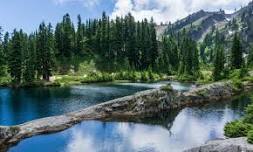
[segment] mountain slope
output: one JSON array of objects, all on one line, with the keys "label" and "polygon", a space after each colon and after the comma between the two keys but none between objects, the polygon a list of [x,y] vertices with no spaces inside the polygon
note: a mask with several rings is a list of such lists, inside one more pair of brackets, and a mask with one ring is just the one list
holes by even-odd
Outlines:
[{"label": "mountain slope", "polygon": [[219,26],[223,25],[227,23],[231,16],[232,15],[227,14],[226,15],[224,11],[214,12],[207,12],[203,10],[200,11],[190,15],[189,16],[170,25],[167,30],[167,35],[170,31],[177,32],[182,31],[184,28],[194,40],[198,41],[203,40],[203,39],[207,33],[209,33],[213,27]]},{"label": "mountain slope", "polygon": [[245,44],[249,45],[250,42],[253,42],[253,2],[251,2],[245,7],[244,7],[232,14],[227,14],[223,11],[221,10],[217,12],[209,12],[202,10],[192,14],[187,17],[172,24],[170,24],[165,32],[165,35],[168,35],[171,31],[176,32],[182,31],[184,29],[187,31],[190,37],[197,41],[203,41],[208,33],[210,37],[214,31],[215,30],[217,30],[225,36],[226,40],[230,40],[232,35],[236,32],[237,32],[241,35],[242,41],[246,43]]}]

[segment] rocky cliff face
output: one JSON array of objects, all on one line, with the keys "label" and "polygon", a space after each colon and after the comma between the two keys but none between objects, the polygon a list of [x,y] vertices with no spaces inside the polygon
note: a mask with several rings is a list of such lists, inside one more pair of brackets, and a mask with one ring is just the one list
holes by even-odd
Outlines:
[{"label": "rocky cliff face", "polygon": [[0,127],[0,149],[17,142],[24,138],[30,137],[35,135],[53,132],[61,131],[70,127],[82,121],[87,120],[95,119],[99,120],[118,119],[124,119],[126,120],[130,118],[140,117],[144,117],[148,115],[156,114],[162,111],[168,111],[172,109],[195,105],[204,104],[212,102],[215,102],[233,97],[236,93],[232,85],[228,82],[220,82],[212,84],[199,87],[190,91],[184,93],[171,90],[158,89],[141,92],[134,95],[125,97],[107,102],[88,108],[78,111],[59,116],[40,119],[25,123],[17,126],[7,127]]},{"label": "rocky cliff face", "polygon": [[229,17],[230,19],[231,15],[227,14],[226,15],[224,11],[214,12],[207,12],[202,10],[200,11],[190,15],[187,17],[174,23],[174,24],[168,26],[167,32],[166,34],[170,33],[171,31],[175,32],[179,32],[183,30],[184,29],[188,32],[189,36],[193,38],[194,40],[199,41],[204,39],[205,35],[207,35],[211,30],[212,32],[213,27],[217,27],[219,26],[227,23]]},{"label": "rocky cliff face", "polygon": [[183,151],[186,152],[253,152],[253,145],[247,143],[247,139],[245,138],[235,138],[235,139],[217,140],[211,141],[204,145],[199,147],[193,148],[189,150]]}]

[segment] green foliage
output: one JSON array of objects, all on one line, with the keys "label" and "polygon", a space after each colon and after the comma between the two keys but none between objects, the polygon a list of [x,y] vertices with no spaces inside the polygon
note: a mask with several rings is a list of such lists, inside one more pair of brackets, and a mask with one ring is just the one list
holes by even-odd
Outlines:
[{"label": "green foliage", "polygon": [[251,83],[253,83],[253,77],[252,76],[248,76],[246,77],[245,77],[241,80],[243,81],[247,81]]},{"label": "green foliage", "polygon": [[180,62],[179,63],[179,67],[178,72],[180,76],[185,77],[195,77],[195,81],[199,75],[199,54],[196,42],[192,40],[192,39],[188,37],[186,31],[184,30],[180,36],[182,37],[180,41],[180,47],[179,58]]},{"label": "green foliage", "polygon": [[243,86],[243,83],[241,79],[233,78],[232,80],[232,84],[235,90],[241,90]]},{"label": "green foliage", "polygon": [[212,71],[208,70],[202,70],[201,69],[200,74],[197,81],[200,83],[207,83],[212,82],[213,78],[212,75]]},{"label": "green foliage", "polygon": [[199,76],[189,75],[179,75],[178,77],[177,75],[177,80],[185,82],[192,82],[197,80]]},{"label": "green foliage", "polygon": [[220,44],[216,44],[217,46],[215,48],[216,54],[215,52],[214,64],[213,77],[214,81],[216,81],[220,80],[224,78],[224,73],[223,75],[225,60],[224,49],[222,45]]},{"label": "green foliage", "polygon": [[249,105],[246,109],[246,113],[244,118],[244,122],[248,123],[253,124],[253,104]]},{"label": "green foliage", "polygon": [[[198,77],[199,65],[199,54],[196,42],[190,38],[186,32],[180,32],[178,36],[172,34],[168,37],[164,37],[163,42],[159,43],[157,40],[156,25],[152,18],[150,21],[146,19],[136,22],[134,17],[130,13],[123,17],[118,17],[112,20],[103,12],[101,19],[90,19],[83,23],[80,15],[78,15],[77,29],[74,25],[69,14],[64,15],[62,21],[58,23],[54,30],[49,22],[48,26],[42,22],[36,32],[28,35],[20,31],[14,30],[12,37],[9,37],[9,33],[6,33],[2,43],[2,38],[0,33],[0,69],[7,64],[8,72],[12,78],[12,82],[16,84],[25,83],[32,84],[32,82],[42,79],[48,81],[53,74],[70,75],[86,75],[95,71],[101,71],[103,77],[99,74],[94,76],[91,80],[81,80],[84,81],[106,81],[113,78],[105,73],[116,73],[117,79],[125,79],[133,81],[155,81],[162,78],[159,74],[176,74],[179,70],[181,75],[193,78]],[[119,71],[127,71],[120,76]],[[4,63],[6,57],[9,63]],[[139,72],[130,72],[132,71],[141,71]]]},{"label": "green foliage", "polygon": [[253,65],[253,45],[251,45],[248,57],[247,61],[249,61],[247,63],[249,67],[252,67]]},{"label": "green foliage", "polygon": [[231,50],[231,68],[234,69],[240,69],[243,65],[244,64],[243,61],[244,63],[243,58],[243,52],[241,44],[240,39],[237,33],[234,36],[232,49]]},{"label": "green foliage", "polygon": [[47,27],[44,22],[42,22],[39,27],[39,28],[36,40],[36,44],[37,48],[36,47],[37,55],[37,64],[38,76],[42,76],[43,78],[43,80],[49,81],[50,76],[52,76],[52,72],[54,64],[55,64],[54,55],[54,38],[51,24],[50,23]]},{"label": "green foliage", "polygon": [[247,141],[252,144],[253,144],[253,130],[250,130],[247,135]]},{"label": "green foliage", "polygon": [[252,129],[252,125],[245,123],[241,121],[233,121],[235,122],[227,123],[224,130],[225,132],[225,134],[227,137],[234,138],[240,137],[247,136],[248,132]]},{"label": "green foliage", "polygon": [[174,91],[173,90],[173,86],[172,88],[171,84],[167,84],[167,85],[161,87],[161,90],[168,92]]},{"label": "green foliage", "polygon": [[225,131],[225,135],[228,137],[234,138],[239,137],[243,137],[247,136],[248,140],[249,143],[253,143],[253,104],[250,104],[246,109],[245,116],[240,120],[235,121],[230,123],[227,123],[224,130]]},{"label": "green foliage", "polygon": [[24,36],[23,32],[21,31],[17,32],[19,31],[14,30],[11,43],[10,46],[11,48],[8,54],[8,64],[9,72],[12,78],[12,82],[16,84],[17,84],[21,83],[22,71],[22,50],[24,47],[22,39]]}]

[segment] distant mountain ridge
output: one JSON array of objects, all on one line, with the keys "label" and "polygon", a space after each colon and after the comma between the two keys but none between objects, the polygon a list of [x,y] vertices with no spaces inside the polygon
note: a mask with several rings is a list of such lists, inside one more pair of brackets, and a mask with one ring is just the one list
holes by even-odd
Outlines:
[{"label": "distant mountain ridge", "polygon": [[225,11],[221,10],[216,12],[210,12],[202,10],[201,10],[186,17],[172,24],[168,25],[167,29],[163,31],[165,35],[167,35],[171,32],[175,33],[183,30],[184,28],[191,38],[197,41],[202,42],[209,33],[209,37],[215,31],[213,30],[217,30],[225,36],[226,40],[230,40],[232,35],[236,32],[238,32],[242,38],[242,41],[249,45],[249,43],[253,42],[253,2],[250,2],[247,6],[243,7],[237,11],[231,14],[226,14]]}]

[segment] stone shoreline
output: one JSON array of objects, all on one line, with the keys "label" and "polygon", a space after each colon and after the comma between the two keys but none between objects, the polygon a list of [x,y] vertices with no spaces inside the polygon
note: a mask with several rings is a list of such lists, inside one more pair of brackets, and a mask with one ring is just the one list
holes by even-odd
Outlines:
[{"label": "stone shoreline", "polygon": [[237,138],[225,139],[215,140],[207,142],[206,144],[199,147],[193,148],[189,150],[183,151],[186,152],[253,152],[253,145],[248,143],[246,137],[240,137],[242,138]]},{"label": "stone shoreline", "polygon": [[[238,90],[234,89],[233,85],[228,82],[219,82],[212,84],[201,86],[192,90],[182,93],[174,90],[168,91],[161,89],[157,89],[140,92],[133,95],[117,99],[100,104],[81,110],[63,115],[45,118],[40,119],[28,122],[20,125],[12,126],[8,127],[0,126],[0,151],[5,151],[11,145],[16,143],[25,138],[41,134],[51,133],[61,131],[71,127],[72,126],[85,120],[97,120],[118,119],[138,117],[145,117],[146,115],[155,114],[164,111],[168,111],[172,109],[181,108],[188,106],[203,104],[214,102],[231,98],[238,94]],[[252,88],[252,85],[244,85],[246,90]]]}]

